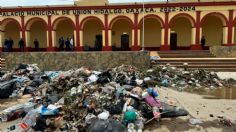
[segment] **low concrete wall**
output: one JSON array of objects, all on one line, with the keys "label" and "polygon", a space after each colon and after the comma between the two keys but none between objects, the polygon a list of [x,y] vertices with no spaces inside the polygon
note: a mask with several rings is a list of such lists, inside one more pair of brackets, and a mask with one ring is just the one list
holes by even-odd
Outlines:
[{"label": "low concrete wall", "polygon": [[133,65],[139,68],[144,69],[142,68],[147,68],[150,66],[150,62],[149,57],[150,53],[148,52],[36,52],[26,52],[24,53],[1,53],[1,57],[6,59],[6,70],[10,70],[15,67],[20,63],[35,64],[33,63],[38,64],[39,68],[43,70],[68,70],[74,68],[78,68],[82,66],[83,66],[94,69],[104,69],[122,65],[122,64]]},{"label": "low concrete wall", "polygon": [[212,52],[216,57],[220,57],[221,59],[221,57],[225,58],[223,57],[231,58],[235,58],[236,56],[236,46],[214,46],[210,47],[211,54]]}]

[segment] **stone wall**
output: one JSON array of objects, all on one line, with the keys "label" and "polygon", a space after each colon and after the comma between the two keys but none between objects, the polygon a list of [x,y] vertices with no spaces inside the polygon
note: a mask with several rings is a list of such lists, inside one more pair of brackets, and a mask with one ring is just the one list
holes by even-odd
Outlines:
[{"label": "stone wall", "polygon": [[216,57],[223,58],[221,57],[225,58],[224,57],[228,58],[232,58],[236,57],[236,46],[214,46],[210,47],[211,54],[212,52]]},{"label": "stone wall", "polygon": [[27,52],[23,53],[1,53],[1,57],[6,59],[6,70],[10,70],[15,67],[20,63],[34,64],[38,64],[39,68],[43,70],[68,70],[74,68],[78,68],[83,66],[94,69],[104,69],[113,67],[118,66],[123,64],[132,65],[142,69],[144,68],[148,68],[150,65],[149,54],[151,53],[147,52],[36,52]]}]

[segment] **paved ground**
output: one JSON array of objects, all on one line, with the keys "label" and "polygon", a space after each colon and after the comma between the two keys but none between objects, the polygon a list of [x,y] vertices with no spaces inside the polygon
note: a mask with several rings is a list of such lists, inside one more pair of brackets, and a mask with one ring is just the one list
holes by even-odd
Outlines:
[{"label": "paved ground", "polygon": [[[172,100],[174,100],[190,112],[190,116],[185,117],[181,117],[173,119],[163,119],[159,125],[155,122],[153,122],[147,126],[145,130],[146,132],[150,131],[155,132],[155,131],[164,132],[193,132],[197,131],[204,132],[235,132],[236,130],[236,126],[232,127],[234,128],[224,126],[220,124],[216,116],[221,115],[223,115],[231,118],[235,120],[236,120],[236,100],[214,99],[204,99],[202,96],[188,93],[184,92],[180,92],[169,89],[162,89],[164,88],[160,89],[161,98],[168,98]],[[197,126],[192,125],[188,122],[190,118],[195,118],[199,119],[204,122],[203,123]],[[210,117],[209,114],[213,114],[214,117]]]}]

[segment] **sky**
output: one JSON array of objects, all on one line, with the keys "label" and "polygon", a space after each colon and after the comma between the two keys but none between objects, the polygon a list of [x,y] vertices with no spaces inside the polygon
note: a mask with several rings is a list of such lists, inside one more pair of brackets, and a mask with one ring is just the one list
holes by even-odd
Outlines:
[{"label": "sky", "polygon": [[[45,5],[66,5],[73,4],[74,2],[74,0],[0,0],[0,6],[4,7],[7,6],[28,6]],[[142,2],[142,0],[109,0],[110,3],[117,3],[134,2]],[[166,1],[164,0],[143,0],[148,2],[159,1]]]}]

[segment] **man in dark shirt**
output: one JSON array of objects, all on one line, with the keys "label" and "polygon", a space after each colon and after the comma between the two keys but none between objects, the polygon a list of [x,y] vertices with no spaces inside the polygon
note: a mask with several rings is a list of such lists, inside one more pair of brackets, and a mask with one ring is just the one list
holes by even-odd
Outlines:
[{"label": "man in dark shirt", "polygon": [[68,37],[65,43],[66,47],[66,51],[70,51],[70,39]]},{"label": "man in dark shirt", "polygon": [[39,42],[36,38],[34,41],[35,51],[39,51]]},{"label": "man in dark shirt", "polygon": [[9,39],[9,51],[12,52],[13,50],[14,41],[13,41],[11,37]]},{"label": "man in dark shirt", "polygon": [[64,40],[62,36],[60,39],[59,37],[59,50],[62,51],[64,50]]},{"label": "man in dark shirt", "polygon": [[202,36],[201,40],[201,44],[203,51],[205,48],[205,46],[206,40],[204,36]]},{"label": "man in dark shirt", "polygon": [[6,38],[4,42],[5,52],[9,52],[9,40],[7,39]]},{"label": "man in dark shirt", "polygon": [[21,38],[19,42],[19,47],[21,52],[24,52],[24,47],[25,43],[24,45],[24,40]]}]

